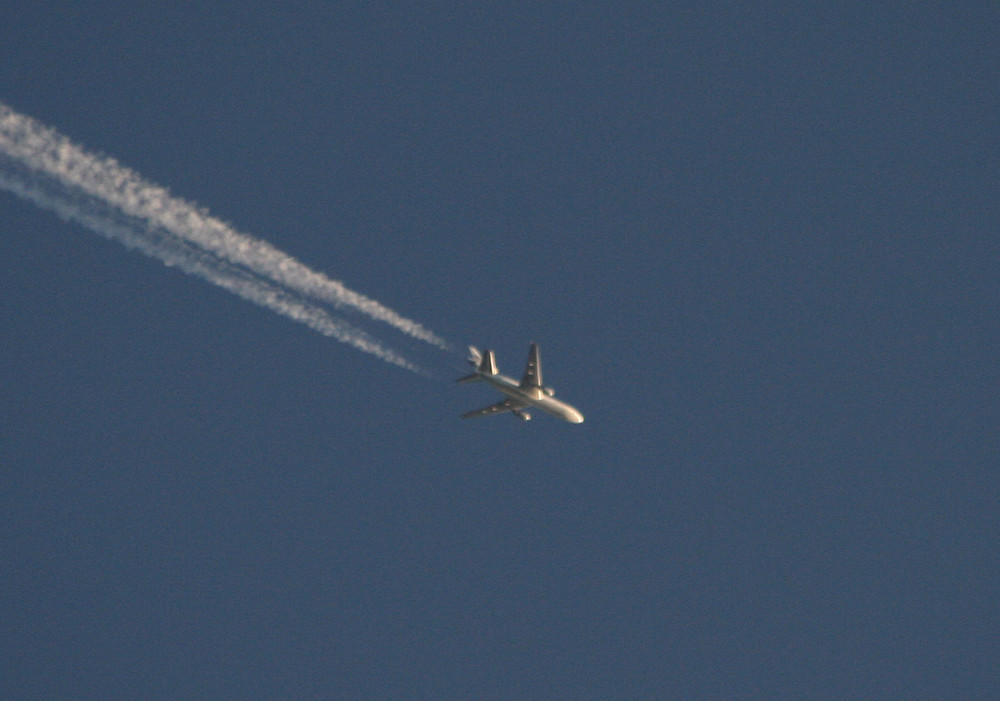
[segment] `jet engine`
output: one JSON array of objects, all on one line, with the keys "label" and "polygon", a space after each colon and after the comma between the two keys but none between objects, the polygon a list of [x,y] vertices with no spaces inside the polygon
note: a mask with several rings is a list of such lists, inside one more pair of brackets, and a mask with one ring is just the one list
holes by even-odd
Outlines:
[{"label": "jet engine", "polygon": [[545,387],[544,389],[543,387],[543,391],[548,397],[554,396],[555,392],[553,388],[551,387]]},{"label": "jet engine", "polygon": [[512,412],[516,417],[523,421],[528,421],[531,419],[531,415],[527,412],[519,410]]}]

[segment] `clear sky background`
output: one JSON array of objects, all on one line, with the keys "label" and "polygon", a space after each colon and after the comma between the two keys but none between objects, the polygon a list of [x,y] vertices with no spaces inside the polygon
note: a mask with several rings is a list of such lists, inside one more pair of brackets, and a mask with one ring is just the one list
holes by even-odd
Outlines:
[{"label": "clear sky background", "polygon": [[496,349],[502,371],[519,376],[530,340],[540,343],[546,382],[588,417],[579,427],[541,416],[526,424],[505,416],[461,422],[458,413],[496,401],[487,389],[450,382],[465,371],[461,350],[448,355],[359,318],[353,320],[440,375],[435,381],[390,366],[0,192],[0,697],[13,699],[668,698],[995,698],[1000,696],[1000,459],[998,383],[1000,224],[1000,23],[995,3],[189,3],[7,2],[0,11],[0,99],[368,295],[451,340]]}]

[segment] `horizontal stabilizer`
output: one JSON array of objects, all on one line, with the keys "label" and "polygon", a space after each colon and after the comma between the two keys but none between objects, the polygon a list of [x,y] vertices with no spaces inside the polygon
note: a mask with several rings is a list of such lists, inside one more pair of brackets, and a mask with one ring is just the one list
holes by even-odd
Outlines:
[{"label": "horizontal stabilizer", "polygon": [[476,373],[459,378],[456,382],[462,383],[476,381],[481,379],[483,375],[498,375],[498,370],[493,350],[488,350],[481,352],[473,346],[469,346],[469,353],[468,362],[476,369]]},{"label": "horizontal stabilizer", "polygon": [[480,373],[488,375],[498,375],[498,370],[494,352],[491,350],[486,350],[483,354],[478,369]]}]

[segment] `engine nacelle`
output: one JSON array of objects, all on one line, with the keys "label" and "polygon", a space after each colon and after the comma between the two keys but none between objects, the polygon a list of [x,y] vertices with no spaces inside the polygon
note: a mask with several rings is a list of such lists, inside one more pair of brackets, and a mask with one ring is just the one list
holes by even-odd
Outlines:
[{"label": "engine nacelle", "polygon": [[543,391],[548,397],[554,396],[555,392],[553,388],[551,387],[545,387],[544,389],[543,387]]},{"label": "engine nacelle", "polygon": [[528,421],[531,419],[531,415],[527,412],[518,410],[518,411],[513,412],[516,417],[523,421]]}]

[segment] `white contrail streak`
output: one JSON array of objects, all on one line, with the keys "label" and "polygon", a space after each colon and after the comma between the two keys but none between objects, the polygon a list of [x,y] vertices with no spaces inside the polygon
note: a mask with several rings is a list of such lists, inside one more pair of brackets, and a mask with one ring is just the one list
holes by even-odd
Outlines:
[{"label": "white contrail streak", "polygon": [[0,187],[31,202],[192,275],[198,276],[242,297],[382,359],[420,374],[426,373],[361,330],[333,316],[310,299],[344,309],[354,310],[445,350],[451,348],[444,340],[411,320],[313,270],[265,242],[239,232],[195,206],[177,198],[112,159],[87,152],[57,132],[0,104]]},{"label": "white contrail streak", "polygon": [[168,232],[157,232],[134,220],[110,212],[98,202],[89,202],[85,199],[68,196],[41,178],[27,176],[16,169],[0,169],[0,187],[55,213],[66,220],[81,224],[108,238],[115,240],[191,275],[201,278],[254,303],[305,325],[324,335],[348,344],[388,362],[420,374],[426,372],[372,338],[363,331],[331,316],[322,308],[303,300],[247,271],[233,266],[191,246]]},{"label": "white contrail streak", "polygon": [[171,195],[166,189],[147,181],[134,171],[117,163],[114,159],[88,152],[51,128],[0,103],[0,151],[30,170],[52,178],[67,188],[76,190],[119,209],[122,213],[161,228],[232,264],[241,266],[300,295],[322,301],[338,308],[352,309],[442,349],[451,349],[448,343],[416,322],[308,267],[264,241],[239,232],[206,211]]}]

